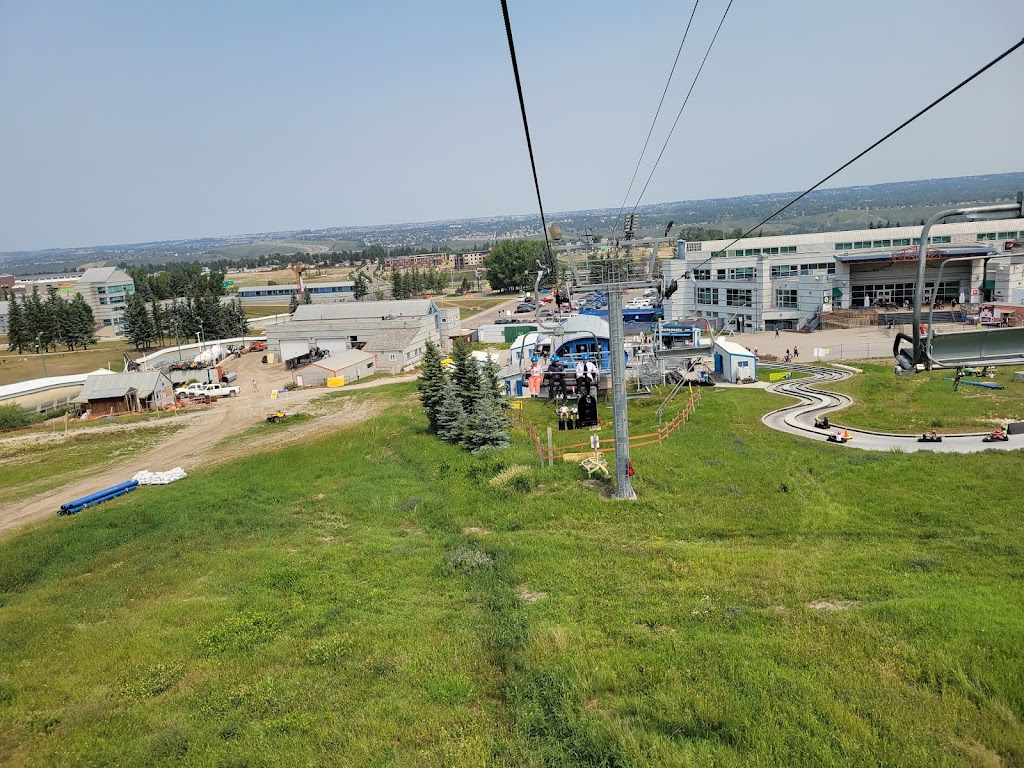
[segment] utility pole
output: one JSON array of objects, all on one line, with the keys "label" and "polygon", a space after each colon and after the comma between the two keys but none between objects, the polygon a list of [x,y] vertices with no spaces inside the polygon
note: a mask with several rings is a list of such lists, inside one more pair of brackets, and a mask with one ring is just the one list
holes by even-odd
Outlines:
[{"label": "utility pole", "polygon": [[45,377],[49,377],[48,376],[47,368],[45,360],[45,351],[41,341],[41,333],[37,335],[37,346],[40,352]]},{"label": "utility pole", "polygon": [[626,376],[624,356],[624,322],[622,310],[622,290],[609,285],[608,294],[609,341],[613,410],[613,421],[615,445],[616,483],[616,499],[635,499],[630,472],[628,413],[626,390]]}]

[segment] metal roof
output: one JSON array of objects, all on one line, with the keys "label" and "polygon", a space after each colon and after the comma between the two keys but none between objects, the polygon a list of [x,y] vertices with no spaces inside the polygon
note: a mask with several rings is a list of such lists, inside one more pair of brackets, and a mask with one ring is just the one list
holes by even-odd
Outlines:
[{"label": "metal roof", "polygon": [[437,313],[437,307],[431,299],[406,300],[346,302],[300,305],[293,314],[291,322],[333,320],[397,317],[418,317]]},{"label": "metal roof", "polygon": [[724,351],[731,355],[745,357],[755,357],[755,355],[749,350],[738,343],[726,340],[716,339],[714,345]]},{"label": "metal roof", "polygon": [[383,329],[375,333],[364,347],[365,351],[380,351],[405,350],[420,332],[418,328],[392,328],[390,329]]},{"label": "metal roof", "polygon": [[162,387],[171,387],[171,381],[159,371],[146,371],[114,374],[99,376],[90,375],[86,379],[82,392],[76,397],[74,402],[83,403],[93,400],[109,399],[121,397],[133,390],[141,397],[147,397]]},{"label": "metal roof", "polygon": [[354,350],[347,350],[335,353],[328,357],[308,364],[300,367],[295,370],[301,370],[311,367],[318,367],[326,370],[335,372],[361,363],[375,358],[375,354]]},{"label": "metal roof", "polygon": [[108,282],[115,274],[120,272],[123,277],[119,278],[123,281],[133,282],[131,277],[125,272],[116,267],[95,267],[87,269],[83,272],[78,281],[79,284],[102,284]]}]

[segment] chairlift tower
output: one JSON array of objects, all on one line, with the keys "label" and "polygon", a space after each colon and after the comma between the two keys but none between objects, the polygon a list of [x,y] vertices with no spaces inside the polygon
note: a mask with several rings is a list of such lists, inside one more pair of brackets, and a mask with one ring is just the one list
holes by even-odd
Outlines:
[{"label": "chairlift tower", "polygon": [[636,223],[635,215],[632,219],[627,217],[624,242],[608,246],[600,246],[589,242],[556,248],[568,257],[570,279],[574,291],[604,290],[608,299],[609,343],[615,448],[616,480],[616,499],[635,499],[630,472],[628,412],[626,390],[625,349],[623,309],[623,294],[629,290],[655,287],[664,296],[663,283],[657,255],[661,243],[675,243],[675,238],[666,237],[633,239]]}]

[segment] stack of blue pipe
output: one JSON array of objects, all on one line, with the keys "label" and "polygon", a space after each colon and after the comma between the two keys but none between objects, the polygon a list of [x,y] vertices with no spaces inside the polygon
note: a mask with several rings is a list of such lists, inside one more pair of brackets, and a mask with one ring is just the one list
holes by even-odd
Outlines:
[{"label": "stack of blue pipe", "polygon": [[85,496],[60,506],[59,515],[72,515],[88,508],[123,495],[135,489],[138,485],[138,480],[132,480],[113,486],[96,493]]}]

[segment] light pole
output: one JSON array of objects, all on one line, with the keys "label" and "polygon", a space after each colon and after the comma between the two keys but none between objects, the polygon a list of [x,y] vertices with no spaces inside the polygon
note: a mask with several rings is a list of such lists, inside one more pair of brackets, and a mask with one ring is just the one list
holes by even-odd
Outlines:
[{"label": "light pole", "polygon": [[44,370],[44,376],[48,377],[47,367],[45,360],[45,351],[41,341],[41,334],[42,333],[38,334],[36,339],[37,343],[37,348],[39,349],[41,357]]}]

